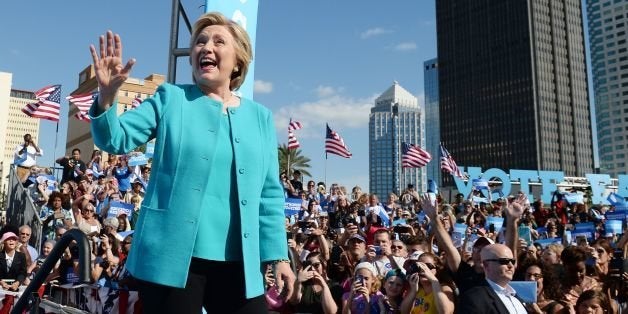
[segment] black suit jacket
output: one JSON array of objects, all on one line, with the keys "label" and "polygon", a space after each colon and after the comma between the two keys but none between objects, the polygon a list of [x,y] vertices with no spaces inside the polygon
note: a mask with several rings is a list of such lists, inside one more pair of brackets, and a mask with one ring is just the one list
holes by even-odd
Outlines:
[{"label": "black suit jacket", "polygon": [[[486,280],[482,280],[478,285],[468,290],[460,296],[459,301],[456,307],[455,313],[478,313],[495,314],[508,313],[508,310],[499,297]],[[521,301],[517,296],[517,300]]]},{"label": "black suit jacket", "polygon": [[16,251],[10,268],[7,272],[7,262],[5,256],[6,256],[4,251],[0,251],[0,279],[11,279],[18,280],[22,285],[26,278],[27,266],[26,261],[26,257],[24,253]]}]

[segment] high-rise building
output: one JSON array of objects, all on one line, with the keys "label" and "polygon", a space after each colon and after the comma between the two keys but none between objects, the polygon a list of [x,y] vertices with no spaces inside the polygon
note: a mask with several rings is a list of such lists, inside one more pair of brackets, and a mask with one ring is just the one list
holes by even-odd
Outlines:
[{"label": "high-rise building", "polygon": [[375,106],[371,108],[369,119],[369,192],[376,193],[384,203],[389,193],[393,192],[398,194],[404,190],[408,184],[413,184],[418,190],[425,190],[426,185],[425,172],[424,168],[402,168],[401,159],[401,142],[407,142],[425,148],[425,138],[424,115],[416,97],[402,87],[395,81],[393,85],[375,100]]},{"label": "high-rise building", "polygon": [[[425,116],[425,127],[426,149],[432,156],[436,160],[438,160],[439,154],[440,132],[438,76],[438,60],[435,58],[424,62],[423,67],[424,78]],[[441,172],[439,162],[431,162],[426,166],[427,178],[433,180],[438,183],[440,183]]]},{"label": "high-rise building", "polygon": [[[158,74],[152,74],[142,80],[135,78],[128,78],[121,88],[118,94],[118,104],[117,111],[118,115],[132,108],[132,103],[135,98],[144,99],[153,95],[159,85],[165,81],[165,76]],[[68,129],[66,147],[66,155],[70,155],[73,148],[80,148],[82,158],[86,163],[91,155],[92,151],[96,148],[91,135],[90,124],[80,120],[74,117],[78,110],[74,105],[70,105],[68,117]],[[70,94],[82,94],[96,91],[98,86],[95,76],[93,65],[90,65],[79,74],[79,87]]]},{"label": "high-rise building", "polygon": [[[2,187],[6,187],[9,167],[13,164],[15,148],[24,142],[24,134],[31,134],[34,142],[40,147],[39,134],[40,119],[29,117],[20,110],[28,104],[35,102],[34,92],[15,89],[12,89],[12,73],[0,72],[0,149],[2,156],[0,161],[2,165],[0,168],[2,178],[1,183]],[[43,152],[45,154],[50,152]]]},{"label": "high-rise building", "polygon": [[[507,169],[560,170],[569,176],[582,176],[593,171],[592,137],[588,96],[581,0],[494,0],[486,1],[464,0],[438,0],[436,4],[439,74],[440,139],[459,165]],[[446,176],[447,181],[451,183],[451,176]]]},{"label": "high-rise building", "polygon": [[598,148],[600,161],[600,172],[615,175],[628,173],[628,168],[625,157],[628,152],[628,50],[627,35],[628,27],[628,5],[626,1],[599,0],[587,0],[587,10],[589,37],[595,101],[595,113],[597,125]]}]

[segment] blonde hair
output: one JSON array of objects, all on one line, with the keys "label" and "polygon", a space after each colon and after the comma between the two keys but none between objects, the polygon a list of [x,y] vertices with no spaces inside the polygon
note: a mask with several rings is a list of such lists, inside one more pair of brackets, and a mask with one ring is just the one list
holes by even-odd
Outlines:
[{"label": "blonde hair", "polygon": [[216,25],[223,26],[227,28],[235,40],[234,48],[235,48],[237,70],[232,74],[230,84],[230,90],[237,90],[243,83],[247,73],[249,65],[253,57],[251,42],[247,33],[239,24],[227,18],[222,14],[218,12],[211,12],[203,15],[196,21],[193,27],[192,36],[190,42],[190,48],[194,47],[196,39],[202,30],[209,26]]}]

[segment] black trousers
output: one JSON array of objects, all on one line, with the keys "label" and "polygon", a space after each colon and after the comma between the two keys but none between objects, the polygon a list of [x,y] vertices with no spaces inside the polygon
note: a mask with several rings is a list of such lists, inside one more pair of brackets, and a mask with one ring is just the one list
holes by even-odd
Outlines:
[{"label": "black trousers", "polygon": [[229,262],[211,261],[193,258],[191,264],[186,286],[182,289],[169,287],[140,280],[139,294],[145,314],[151,313],[178,314],[184,313],[200,314],[203,306],[208,313],[227,313],[250,314],[267,313],[266,301],[263,295],[258,296],[251,299],[246,299],[245,294],[244,269],[242,262]]}]

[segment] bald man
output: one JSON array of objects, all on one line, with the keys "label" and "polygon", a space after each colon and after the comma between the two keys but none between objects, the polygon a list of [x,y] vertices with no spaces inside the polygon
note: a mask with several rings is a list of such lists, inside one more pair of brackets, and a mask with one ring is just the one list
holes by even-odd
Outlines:
[{"label": "bald man", "polygon": [[478,286],[472,288],[463,293],[460,298],[455,312],[460,313],[519,313],[523,314],[528,313],[520,299],[515,296],[515,291],[509,284],[514,274],[516,261],[513,256],[512,252],[507,246],[500,244],[492,244],[483,248],[481,252],[481,259],[485,275],[485,280],[478,282]]}]

